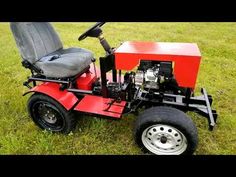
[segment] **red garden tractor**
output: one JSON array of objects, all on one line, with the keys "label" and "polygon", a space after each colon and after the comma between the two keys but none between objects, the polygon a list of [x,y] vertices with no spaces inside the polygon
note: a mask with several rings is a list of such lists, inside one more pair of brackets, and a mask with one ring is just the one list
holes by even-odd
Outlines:
[{"label": "red garden tractor", "polygon": [[116,48],[111,47],[103,36],[101,27],[106,23],[102,22],[98,22],[79,37],[79,41],[83,40],[88,37],[98,38],[106,53],[104,57],[99,57],[100,67],[98,70],[95,65],[95,59],[92,52],[86,49],[78,48],[64,48],[58,35],[50,23],[22,22],[15,22],[10,24],[11,29],[22,57],[22,65],[26,68],[30,69],[32,74],[24,83],[30,90],[24,94],[33,93],[28,101],[28,110],[30,116],[37,126],[52,132],[58,132],[66,134],[70,132],[75,128],[77,118],[74,113],[78,113],[119,120],[126,114],[132,114],[137,115],[134,131],[134,138],[137,144],[144,152],[159,155],[172,155],[193,154],[196,149],[198,142],[198,136],[196,127],[192,120],[185,113],[188,111],[193,111],[198,113],[207,118],[209,125],[209,129],[212,131],[216,123],[217,115],[216,111],[211,109],[212,101],[212,96],[207,94],[206,89],[201,89],[201,95],[194,97],[194,91],[201,60],[201,54],[197,45],[192,43],[145,42],[125,42]]}]

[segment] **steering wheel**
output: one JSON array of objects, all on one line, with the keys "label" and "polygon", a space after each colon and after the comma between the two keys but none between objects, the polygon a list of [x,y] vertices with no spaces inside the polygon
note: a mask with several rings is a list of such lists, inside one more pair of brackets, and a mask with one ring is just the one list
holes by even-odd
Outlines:
[{"label": "steering wheel", "polygon": [[97,22],[96,24],[91,27],[79,37],[79,41],[81,41],[88,37],[90,35],[88,34],[92,32],[92,31],[98,27],[100,27],[104,25],[106,23],[104,22]]}]

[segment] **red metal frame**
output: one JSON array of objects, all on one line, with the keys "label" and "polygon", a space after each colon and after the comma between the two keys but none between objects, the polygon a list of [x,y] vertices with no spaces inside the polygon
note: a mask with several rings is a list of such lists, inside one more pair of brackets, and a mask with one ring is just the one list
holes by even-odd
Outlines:
[{"label": "red metal frame", "polygon": [[157,42],[159,43],[153,42],[126,42],[116,49],[115,54],[115,61],[116,69],[121,70],[132,70],[139,65],[140,60],[149,60],[166,61],[170,61],[174,62],[174,74],[177,81],[180,87],[185,87],[194,89],[196,82],[200,63],[201,59],[201,54],[197,45],[198,44],[186,43],[179,43]]}]

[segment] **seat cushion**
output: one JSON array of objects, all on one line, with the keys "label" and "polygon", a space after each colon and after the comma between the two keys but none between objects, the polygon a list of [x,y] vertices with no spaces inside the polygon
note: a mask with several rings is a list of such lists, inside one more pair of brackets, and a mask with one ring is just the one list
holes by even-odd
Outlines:
[{"label": "seat cushion", "polygon": [[[78,74],[88,67],[91,63],[91,61],[93,58],[93,53],[90,51],[85,49],[79,48],[69,48],[67,49],[61,49],[46,56],[40,59],[40,60],[35,63],[43,72],[43,73],[46,77],[61,78],[70,77],[74,76]],[[52,58],[56,56],[60,57],[53,60]]]}]

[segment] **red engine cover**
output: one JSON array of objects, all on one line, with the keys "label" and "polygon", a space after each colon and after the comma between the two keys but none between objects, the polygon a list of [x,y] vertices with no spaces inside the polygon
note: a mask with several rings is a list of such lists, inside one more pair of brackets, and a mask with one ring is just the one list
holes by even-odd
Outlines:
[{"label": "red engine cover", "polygon": [[186,43],[179,43],[157,42],[124,42],[120,47],[116,49],[115,54],[115,61],[116,69],[123,70],[132,70],[140,64],[140,60],[149,60],[166,61],[170,61],[174,62],[174,74],[178,84],[182,87],[186,87],[194,89],[196,82],[200,63],[201,59],[201,54],[197,45],[198,44]]}]

